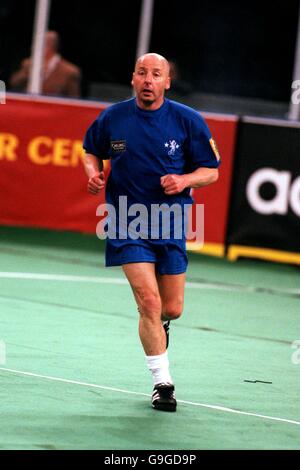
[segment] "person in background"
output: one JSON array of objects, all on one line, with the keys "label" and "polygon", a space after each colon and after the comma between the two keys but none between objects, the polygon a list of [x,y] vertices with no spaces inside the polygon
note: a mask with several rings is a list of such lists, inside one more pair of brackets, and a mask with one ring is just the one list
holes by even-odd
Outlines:
[{"label": "person in background", "polygon": [[[45,36],[44,59],[42,74],[42,88],[41,93],[47,95],[53,95],[80,98],[81,74],[79,67],[67,61],[58,53],[59,49],[59,36],[57,32],[53,31],[48,31]],[[9,87],[11,91],[27,92],[30,69],[31,69],[32,62],[31,58],[27,58],[22,61],[20,69],[13,73],[9,81]]]}]

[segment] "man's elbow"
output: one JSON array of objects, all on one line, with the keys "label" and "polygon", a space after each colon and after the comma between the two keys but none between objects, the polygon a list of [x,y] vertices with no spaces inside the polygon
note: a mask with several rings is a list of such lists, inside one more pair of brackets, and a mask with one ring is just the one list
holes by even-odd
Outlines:
[{"label": "man's elbow", "polygon": [[211,176],[211,183],[215,183],[218,180],[219,176],[219,171],[218,169],[214,169]]}]

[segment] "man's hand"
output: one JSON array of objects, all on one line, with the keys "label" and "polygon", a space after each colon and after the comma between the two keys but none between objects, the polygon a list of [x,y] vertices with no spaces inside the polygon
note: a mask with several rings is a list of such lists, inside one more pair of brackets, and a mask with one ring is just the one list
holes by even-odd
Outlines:
[{"label": "man's hand", "polygon": [[160,178],[161,185],[164,190],[165,194],[170,195],[178,194],[180,193],[186,188],[187,184],[186,180],[185,175],[170,174],[164,176]]},{"label": "man's hand", "polygon": [[97,195],[100,191],[100,190],[104,188],[105,184],[105,176],[103,171],[100,172],[95,174],[93,177],[90,178],[89,177],[87,189],[88,187],[88,192],[93,195]]}]

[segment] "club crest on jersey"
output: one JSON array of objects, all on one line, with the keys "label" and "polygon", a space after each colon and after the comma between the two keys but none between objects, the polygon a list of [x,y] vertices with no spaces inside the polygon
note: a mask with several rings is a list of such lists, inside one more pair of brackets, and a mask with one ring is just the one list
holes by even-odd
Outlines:
[{"label": "club crest on jersey", "polygon": [[168,154],[169,156],[173,156],[178,148],[179,148],[179,144],[174,140],[170,140],[163,145],[167,148],[168,148]]}]

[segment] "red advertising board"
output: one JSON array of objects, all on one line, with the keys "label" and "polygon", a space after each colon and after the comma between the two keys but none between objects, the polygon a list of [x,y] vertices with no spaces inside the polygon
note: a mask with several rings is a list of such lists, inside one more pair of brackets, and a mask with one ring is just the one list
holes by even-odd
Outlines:
[{"label": "red advertising board", "polygon": [[[23,95],[8,94],[6,104],[0,106],[0,223],[4,225],[26,226],[94,233],[99,219],[96,215],[96,208],[103,200],[103,194],[98,197],[91,196],[86,192],[87,180],[83,166],[83,157],[82,140],[89,125],[107,105],[99,103],[41,97],[35,98]],[[205,247],[216,254],[222,254],[225,238],[237,118],[233,117],[204,115],[218,146],[222,157],[221,174],[219,181],[211,187],[195,190],[193,195],[196,202],[205,203]],[[105,169],[109,172],[109,163]]]},{"label": "red advertising board", "polygon": [[204,246],[198,250],[197,243],[194,248],[192,243],[188,243],[188,248],[191,249],[214,255],[223,256],[225,249],[225,242],[228,218],[230,193],[233,169],[233,165],[238,118],[234,116],[218,115],[201,113],[209,127],[213,137],[217,144],[221,157],[220,176],[217,182],[209,186],[194,190],[193,195],[196,204],[204,203]]}]

